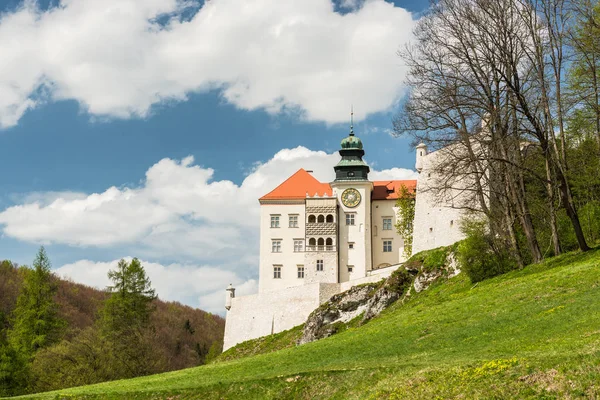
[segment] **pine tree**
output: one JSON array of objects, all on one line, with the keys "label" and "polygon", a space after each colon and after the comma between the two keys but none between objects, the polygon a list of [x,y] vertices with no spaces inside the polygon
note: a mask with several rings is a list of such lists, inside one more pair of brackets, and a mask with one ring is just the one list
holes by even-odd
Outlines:
[{"label": "pine tree", "polygon": [[156,359],[151,353],[150,339],[153,333],[149,318],[154,310],[153,301],[156,297],[155,292],[151,287],[151,283],[138,259],[134,258],[130,263],[120,260],[115,270],[109,271],[108,277],[114,284],[107,289],[112,294],[106,302],[102,311],[101,325],[102,333],[110,345],[114,356],[115,363],[114,368],[121,371],[120,376],[125,377],[139,376],[152,372]]},{"label": "pine tree", "polygon": [[13,313],[12,329],[8,330],[8,341],[15,350],[26,358],[31,358],[37,350],[57,342],[61,336],[65,323],[58,315],[58,304],[53,300],[58,288],[53,280],[50,261],[43,246],[39,250],[31,270],[26,270],[22,289],[17,301],[16,307]]}]

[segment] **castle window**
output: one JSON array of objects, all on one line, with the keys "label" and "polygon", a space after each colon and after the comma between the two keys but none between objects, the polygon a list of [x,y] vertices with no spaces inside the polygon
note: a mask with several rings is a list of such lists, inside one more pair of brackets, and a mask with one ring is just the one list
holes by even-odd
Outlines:
[{"label": "castle window", "polygon": [[318,247],[319,246],[323,246],[325,243],[323,238],[319,238],[317,242]]},{"label": "castle window", "polygon": [[452,219],[450,222],[450,226],[452,227],[454,223],[454,222]]},{"label": "castle window", "polygon": [[348,248],[350,249],[354,249],[354,242],[350,242],[349,244],[348,242]]},{"label": "castle window", "polygon": [[283,242],[279,239],[275,240],[272,240],[272,252],[275,253],[280,253],[281,251],[281,242]]},{"label": "castle window", "polygon": [[324,223],[325,221],[325,217],[323,215],[319,215],[317,221],[319,223]]},{"label": "castle window", "polygon": [[323,271],[324,267],[324,261],[322,260],[317,260],[316,263],[316,270],[319,271]]},{"label": "castle window", "polygon": [[316,222],[316,218],[315,215],[309,215],[308,218],[308,223],[314,223]]},{"label": "castle window", "polygon": [[383,252],[392,252],[392,240],[384,240],[383,243]]},{"label": "castle window", "polygon": [[333,245],[333,241],[332,238],[327,238],[325,243],[327,246],[331,246]]},{"label": "castle window", "polygon": [[280,220],[280,215],[271,215],[270,218],[270,223],[271,228],[279,228],[280,226],[279,222]]},{"label": "castle window", "polygon": [[355,214],[353,213],[346,213],[346,225],[355,225]]},{"label": "castle window", "polygon": [[300,240],[296,239],[295,241],[294,239],[294,252],[302,252],[303,250],[303,244],[304,240]]},{"label": "castle window", "polygon": [[276,279],[281,279],[281,272],[282,266],[280,265],[274,265],[273,270],[273,278]]},{"label": "castle window", "polygon": [[292,228],[297,228],[298,226],[298,215],[289,215],[289,227]]},{"label": "castle window", "polygon": [[310,238],[309,241],[309,246],[316,246],[316,239],[314,238]]},{"label": "castle window", "polygon": [[347,268],[348,272],[351,273],[353,272],[353,267],[355,266],[351,265],[348,265]]},{"label": "castle window", "polygon": [[391,230],[392,228],[392,218],[390,217],[386,217],[384,218],[383,219],[383,230]]},{"label": "castle window", "polygon": [[304,277],[304,265],[298,265],[297,268],[297,276],[299,279],[303,279]]},{"label": "castle window", "polygon": [[328,223],[332,223],[334,222],[334,218],[333,215],[329,214],[328,216],[327,214],[326,221]]}]

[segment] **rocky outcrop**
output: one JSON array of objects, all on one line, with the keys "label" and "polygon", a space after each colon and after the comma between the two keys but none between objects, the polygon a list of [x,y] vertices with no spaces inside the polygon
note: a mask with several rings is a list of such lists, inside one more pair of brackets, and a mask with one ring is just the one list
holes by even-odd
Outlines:
[{"label": "rocky outcrop", "polygon": [[416,293],[422,292],[431,286],[436,281],[456,276],[460,271],[457,266],[451,248],[440,248],[417,254],[402,266],[392,273],[390,277],[379,282],[355,286],[345,292],[332,296],[330,300],[311,313],[304,326],[303,334],[298,343],[303,344],[330,336],[347,327],[349,323],[360,325],[380,314],[383,310],[400,299],[405,299],[409,297],[413,288]]},{"label": "rocky outcrop", "polygon": [[374,317],[390,305],[400,299],[408,290],[413,280],[413,275],[406,270],[402,268],[397,270],[388,278],[377,283],[356,286],[345,292],[335,295],[327,302],[311,313],[305,324],[303,334],[299,342],[301,344],[324,338],[336,333],[349,322],[359,318],[358,324],[362,324]]}]

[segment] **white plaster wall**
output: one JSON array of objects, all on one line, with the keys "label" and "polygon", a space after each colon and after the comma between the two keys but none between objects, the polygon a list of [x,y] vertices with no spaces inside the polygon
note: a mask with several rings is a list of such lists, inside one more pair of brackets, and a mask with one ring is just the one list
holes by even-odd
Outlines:
[{"label": "white plaster wall", "polygon": [[[402,238],[397,232],[395,226],[397,219],[397,214],[398,208],[395,206],[396,200],[376,200],[372,202],[372,242],[373,262],[372,264],[374,269],[381,268],[384,264],[393,265],[406,260],[404,253],[404,243]],[[392,217],[392,230],[383,230],[383,217]],[[392,252],[383,252],[383,243],[384,239],[392,239]]]},{"label": "white plaster wall", "polygon": [[[294,252],[294,240],[303,240],[303,250],[305,246],[305,209],[304,200],[295,204],[262,204],[260,222],[260,243],[259,292],[279,290],[304,284],[304,279],[297,278],[297,265],[304,265],[304,252]],[[282,253],[272,253],[272,239],[282,239]],[[280,228],[270,228],[270,218],[271,214],[280,214]],[[298,214],[298,228],[289,228],[289,214]],[[273,279],[273,265],[282,265],[281,279]]]},{"label": "white plaster wall", "polygon": [[[460,229],[460,220],[464,214],[461,208],[467,200],[460,189],[460,185],[453,185],[453,188],[441,193],[436,189],[444,183],[444,177],[438,176],[434,171],[434,167],[444,156],[443,150],[439,150],[421,157],[422,169],[417,180],[417,188],[413,237],[413,246],[412,253],[415,254],[421,251],[452,244],[465,238]],[[463,182],[463,186],[468,184]]]},{"label": "white plaster wall", "polygon": [[227,313],[226,318],[224,341],[224,351],[238,343],[290,329],[305,322],[311,312],[323,302],[327,301],[333,294],[339,293],[339,284],[330,284],[314,283],[275,292],[265,292],[254,295],[234,298],[230,309]]},{"label": "white plaster wall", "polygon": [[[329,252],[305,252],[304,256],[305,274],[305,284],[318,282],[327,283],[338,283],[338,253],[334,251]],[[316,260],[324,260],[324,266],[323,271],[316,271]]]},{"label": "white plaster wall", "polygon": [[[358,181],[354,182],[334,182],[330,185],[334,188],[334,195],[338,198],[339,210],[338,216],[339,224],[339,254],[340,282],[344,282],[350,280],[360,278],[366,276],[367,271],[372,270],[371,245],[371,195],[373,184],[367,181]],[[356,208],[349,208],[343,205],[341,198],[342,192],[348,188],[354,188],[358,190],[361,195],[361,202]],[[346,225],[346,221],[345,214],[348,212],[355,213],[355,225]],[[347,268],[348,264],[353,266],[353,272],[349,273]],[[354,242],[354,248],[350,250],[348,244]]]}]

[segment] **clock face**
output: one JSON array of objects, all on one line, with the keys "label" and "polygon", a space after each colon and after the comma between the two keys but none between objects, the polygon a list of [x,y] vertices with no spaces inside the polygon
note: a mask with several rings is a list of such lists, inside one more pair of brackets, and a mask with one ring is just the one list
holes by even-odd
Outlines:
[{"label": "clock face", "polygon": [[342,193],[341,198],[342,202],[346,207],[353,208],[359,205],[361,200],[361,196],[358,190],[357,190],[353,188],[348,188]]}]

